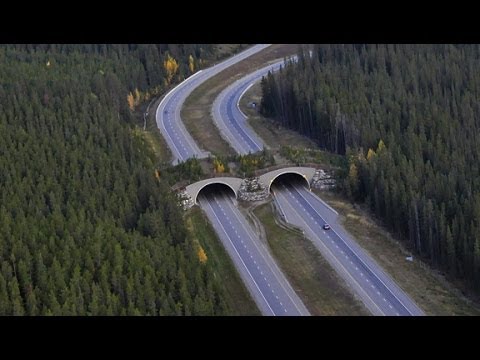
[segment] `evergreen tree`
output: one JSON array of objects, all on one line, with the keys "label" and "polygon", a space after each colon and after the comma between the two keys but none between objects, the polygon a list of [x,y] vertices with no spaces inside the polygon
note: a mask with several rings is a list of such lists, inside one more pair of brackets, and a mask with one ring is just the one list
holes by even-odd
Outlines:
[{"label": "evergreen tree", "polygon": [[[280,124],[310,137],[326,150],[347,156],[350,160],[339,183],[341,189],[353,200],[366,203],[382,221],[435,267],[439,268],[471,285],[479,282],[477,241],[480,224],[480,144],[478,137],[480,129],[480,108],[476,102],[480,87],[480,77],[475,70],[480,64],[480,45],[349,45],[313,45],[299,47],[299,59],[296,63],[286,61],[282,70],[263,78],[261,84],[262,91],[261,112]],[[355,153],[362,153],[359,157],[351,158]]]},{"label": "evergreen tree", "polygon": [[[21,44],[0,46],[0,178],[0,315],[136,315],[177,314],[177,308],[188,308],[192,315],[196,314],[192,305],[198,292],[196,287],[205,289],[214,276],[210,266],[205,266],[205,278],[198,284],[195,279],[196,270],[202,268],[195,253],[188,251],[190,244],[180,208],[166,180],[154,177],[156,161],[149,148],[134,134],[135,114],[142,102],[163,94],[171,86],[216,57],[215,46],[206,44],[154,45],[62,45]],[[223,297],[222,288],[217,286],[205,301],[212,303]],[[191,166],[192,179],[201,175],[201,168],[198,163]],[[185,275],[181,285],[175,274],[181,269]],[[218,313],[224,309],[218,304],[209,314]]]}]

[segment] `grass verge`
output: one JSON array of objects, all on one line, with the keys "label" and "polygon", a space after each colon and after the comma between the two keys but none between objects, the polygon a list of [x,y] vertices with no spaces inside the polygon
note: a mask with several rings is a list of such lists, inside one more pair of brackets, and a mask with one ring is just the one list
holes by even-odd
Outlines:
[{"label": "grass verge", "polygon": [[[257,110],[261,100],[261,88],[260,83],[256,83],[243,96],[240,101],[240,107],[243,113],[248,116],[248,121],[250,125],[254,130],[266,144],[269,147],[273,149],[283,146],[295,146],[299,148],[317,148],[316,144],[310,139],[294,131],[287,129],[276,124],[271,120],[265,118],[259,114]],[[252,108],[247,105],[254,102],[257,104],[256,108]]]},{"label": "grass verge", "polygon": [[221,136],[219,131],[214,124],[211,114],[211,108],[215,99],[225,87],[247,74],[273,60],[287,56],[294,53],[298,45],[286,44],[275,44],[256,54],[230,67],[208,80],[193,91],[191,95],[187,98],[181,112],[181,116],[189,133],[201,148],[210,152],[215,155],[234,155],[235,153],[233,149]]},{"label": "grass verge", "polygon": [[165,140],[157,126],[155,117],[157,108],[163,96],[162,96],[151,102],[149,109],[149,113],[146,119],[146,127],[144,131],[144,114],[146,111],[148,103],[144,103],[137,109],[133,115],[137,125],[134,131],[136,135],[142,137],[152,150],[156,158],[159,163],[168,163],[171,161],[172,155]]},{"label": "grass verge", "polygon": [[228,309],[228,314],[237,316],[254,315],[260,316],[261,314],[255,303],[236,270],[232,261],[222,245],[210,223],[199,207],[193,207],[189,212],[186,219],[187,227],[194,238],[196,238],[204,249],[214,271],[214,275],[220,278],[220,283],[223,287],[224,291],[225,299]]},{"label": "grass verge", "polygon": [[339,277],[310,241],[294,231],[287,230],[276,224],[271,203],[267,203],[257,207],[253,212],[263,224],[270,249],[279,266],[285,274],[292,286],[312,315],[369,315],[363,304],[352,295],[344,281]]},{"label": "grass verge", "polygon": [[401,244],[393,238],[391,234],[373,220],[369,213],[358,206],[354,206],[340,195],[330,192],[314,191],[340,214],[342,223],[347,231],[355,238],[358,243],[397,283],[428,315],[480,315],[480,306],[467,298],[451,283],[446,280],[442,275],[435,271],[431,267],[414,256],[414,262],[406,261],[406,257],[412,255]]}]

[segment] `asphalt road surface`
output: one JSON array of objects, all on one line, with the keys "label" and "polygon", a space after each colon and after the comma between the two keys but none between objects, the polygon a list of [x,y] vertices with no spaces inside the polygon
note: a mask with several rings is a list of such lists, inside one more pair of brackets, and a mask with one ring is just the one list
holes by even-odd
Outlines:
[{"label": "asphalt road surface", "polygon": [[[273,183],[272,188],[275,195],[275,200],[280,208],[286,221],[303,229],[306,236],[310,238],[318,249],[361,299],[369,310],[375,315],[400,316],[417,316],[424,315],[423,311],[407,296],[370,256],[366,254],[342,228],[337,221],[337,215],[313,193],[303,186],[284,183]],[[331,230],[324,230],[323,225],[327,223],[331,226]]]},{"label": "asphalt road surface", "polygon": [[180,111],[185,100],[194,89],[213,76],[236,63],[270,46],[269,44],[258,44],[212,67],[197,72],[178,85],[167,94],[160,103],[156,112],[156,117],[157,125],[165,138],[173,156],[172,164],[176,164],[180,161],[184,161],[192,157],[202,158],[208,156],[207,152],[201,150],[187,131],[180,117]]},{"label": "asphalt road surface", "polygon": [[[244,217],[235,206],[229,196],[219,193],[199,196],[199,204],[206,213],[209,219],[240,274],[262,314],[273,316],[292,316],[309,315],[308,311],[288,282],[265,247],[256,235]],[[186,160],[192,157],[205,157],[209,153],[202,152],[187,131],[180,117],[181,108],[185,100],[192,91],[202,83],[226,68],[264,49],[270,45],[256,45],[237,55],[211,68],[198,72],[180,84],[166,95],[157,108],[156,116],[157,124],[173,154],[173,163]]]},{"label": "asphalt road surface", "polygon": [[239,103],[240,99],[243,95],[254,83],[258,81],[270,71],[272,72],[277,71],[285,61],[281,60],[271,65],[262,68],[238,80],[223,90],[215,100],[213,106],[213,118],[216,125],[219,129],[222,136],[239,154],[243,154],[254,153],[263,150],[264,144],[263,142],[250,127],[247,122],[247,118],[239,108]]},{"label": "asphalt road surface", "polygon": [[[375,261],[362,250],[337,221],[337,213],[302,185],[282,184],[274,184],[274,199],[285,216],[286,221],[303,229],[305,235],[309,237],[324,256],[361,299],[369,310],[375,315],[403,316],[416,315],[424,315],[423,311],[410,299],[380,267]],[[240,99],[249,87],[270,71],[278,70],[283,60],[249,74],[225,89],[216,99],[213,106],[214,121],[224,137],[239,154],[260,151],[263,147],[263,143],[248,125],[245,115],[240,111],[239,106]],[[329,230],[325,230],[321,227],[328,222],[333,227]]]},{"label": "asphalt road surface", "polygon": [[263,315],[272,316],[298,316],[309,315],[308,311],[300,299],[293,290],[283,274],[277,266],[268,251],[245,219],[236,207],[229,195],[218,192],[214,194],[200,194],[199,202],[233,261],[249,291]]},{"label": "asphalt road surface", "polygon": [[[348,235],[336,221],[336,215],[319,199],[302,186],[281,185],[273,184],[276,191],[275,198],[287,221],[302,228],[327,259],[354,290],[374,315],[423,315],[423,313],[413,302]],[[220,193],[207,195],[200,194],[199,203],[209,218],[244,281],[263,314],[268,315],[309,315],[307,310],[276,265],[272,257],[228,196]],[[193,156],[201,157],[205,156],[187,132],[180,118],[180,109],[185,99],[195,87],[225,68],[266,47],[266,45],[257,45],[217,66],[195,74],[165,96],[157,110],[157,123],[174,155],[174,162],[185,160]],[[238,107],[239,99],[252,83],[259,80],[262,75],[254,74],[252,79],[242,79],[225,92],[224,101],[226,108],[222,115],[221,98],[218,102],[218,119],[225,124],[219,126],[223,135],[239,153],[260,151],[263,146],[261,141],[248,126]],[[322,226],[325,221],[331,222],[332,230],[323,231]]]}]

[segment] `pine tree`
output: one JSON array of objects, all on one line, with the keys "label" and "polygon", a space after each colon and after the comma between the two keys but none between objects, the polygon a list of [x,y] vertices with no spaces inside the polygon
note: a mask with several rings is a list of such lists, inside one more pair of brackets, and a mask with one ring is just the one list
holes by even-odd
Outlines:
[{"label": "pine tree", "polygon": [[455,275],[456,271],[456,259],[455,246],[451,230],[450,231],[450,227],[448,224],[446,234],[447,255],[449,269],[451,273]]},{"label": "pine tree", "polygon": [[13,278],[10,283],[10,298],[12,302],[12,315],[17,316],[21,316],[25,314],[25,311],[18,284],[16,277],[13,277]]}]

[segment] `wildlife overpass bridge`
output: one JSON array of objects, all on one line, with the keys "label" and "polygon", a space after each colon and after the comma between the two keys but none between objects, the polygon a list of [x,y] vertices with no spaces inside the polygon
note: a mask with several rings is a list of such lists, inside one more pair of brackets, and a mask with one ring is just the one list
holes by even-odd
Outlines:
[{"label": "wildlife overpass bridge", "polygon": [[[205,179],[194,183],[187,186],[185,190],[186,194],[192,199],[194,204],[197,204],[197,198],[201,191],[211,185],[220,184],[224,185],[232,190],[237,199],[246,180],[247,179],[243,179],[235,177],[216,177],[214,178]],[[309,187],[316,171],[318,171],[312,167],[284,167],[286,168],[277,169],[266,173],[258,177],[258,183],[263,188],[267,188],[268,192],[270,192],[270,187],[278,177],[287,174],[297,175],[303,178],[307,183],[308,187]]]}]

